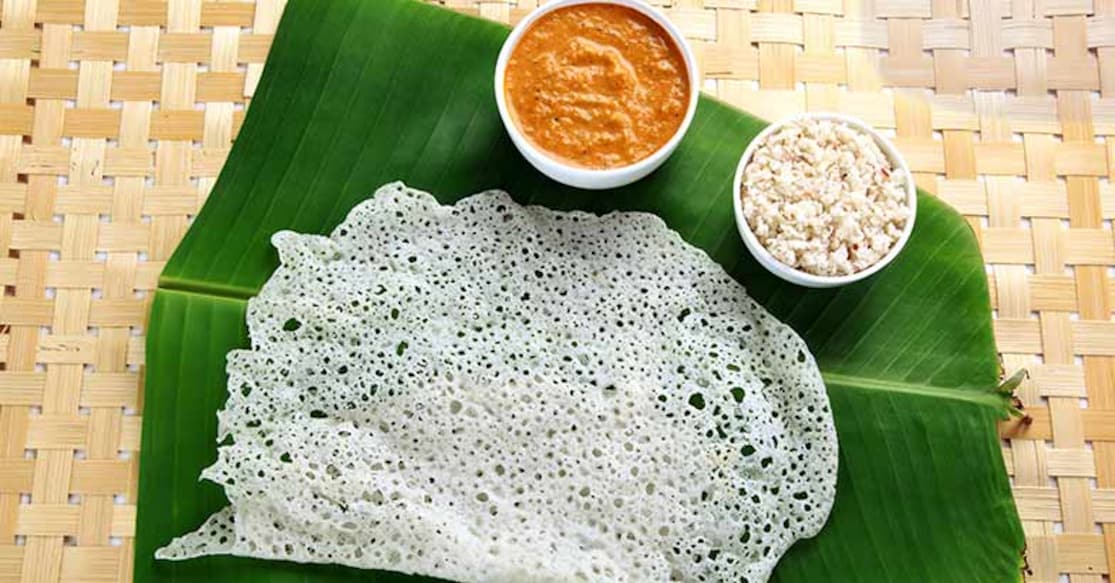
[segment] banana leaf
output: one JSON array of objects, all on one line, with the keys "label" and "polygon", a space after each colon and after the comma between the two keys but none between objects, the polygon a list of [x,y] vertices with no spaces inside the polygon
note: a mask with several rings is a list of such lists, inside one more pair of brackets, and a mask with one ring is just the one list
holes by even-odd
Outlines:
[{"label": "banana leaf", "polygon": [[818,537],[797,543],[777,566],[775,581],[1006,581],[1019,579],[1024,540],[1002,461],[995,423],[1009,408],[996,388],[999,375],[984,268],[973,234],[959,215],[933,197],[921,195],[915,234],[895,264],[862,283],[833,290],[807,290],[777,280],[757,265],[740,242],[733,223],[731,180],[739,155],[765,122],[703,96],[690,132],[669,162],[646,180],[616,191],[586,192],[560,186],[539,175],[513,149],[499,121],[492,92],[492,72],[507,28],[409,0],[292,0],[286,8],[249,114],[212,194],[162,275],[150,317],[134,575],[138,582],[414,580],[398,574],[213,556],[177,563],[153,560],[153,551],[175,536],[191,530],[227,502],[218,486],[197,480],[200,471],[216,459],[215,412],[225,399],[224,353],[246,344],[244,307],[278,263],[268,237],[278,229],[326,233],[380,184],[399,179],[448,201],[489,188],[507,189],[522,202],[595,211],[637,209],[655,213],[726,268],[766,308],[795,328],[814,351],[827,382],[840,442],[837,501],[827,525]]}]

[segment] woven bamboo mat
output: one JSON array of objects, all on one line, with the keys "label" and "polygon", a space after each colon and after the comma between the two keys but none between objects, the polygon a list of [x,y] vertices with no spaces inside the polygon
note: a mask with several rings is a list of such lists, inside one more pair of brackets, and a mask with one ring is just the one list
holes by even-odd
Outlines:
[{"label": "woven bamboo mat", "polygon": [[[1115,568],[1115,325],[1113,311],[1115,180],[1115,0],[675,0],[662,6],[696,46],[709,92],[765,118],[810,109],[847,111],[893,132],[922,185],[964,212],[982,241],[997,319],[996,334],[1007,368],[1028,367],[1033,375],[1020,392],[1032,422],[1003,427],[1005,458],[1027,534],[1030,581],[1098,581]],[[215,2],[204,0],[0,0],[0,402],[0,581],[130,581],[142,391],[144,320],[158,273],[215,181],[256,84],[284,1]],[[537,0],[444,0],[454,8],[505,22],[518,20]]]}]

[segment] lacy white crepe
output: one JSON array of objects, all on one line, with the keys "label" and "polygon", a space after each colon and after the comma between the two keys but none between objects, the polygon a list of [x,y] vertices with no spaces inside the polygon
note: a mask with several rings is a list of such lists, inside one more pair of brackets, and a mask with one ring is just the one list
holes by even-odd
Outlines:
[{"label": "lacy white crepe", "polygon": [[224,554],[392,570],[462,581],[562,581],[764,580],[793,541],[819,532],[834,502],[838,445],[821,374],[801,338],[758,306],[720,267],[649,213],[615,213],[601,217],[518,205],[502,192],[485,192],[444,207],[429,195],[395,183],[354,209],[330,237],[280,232],[273,237],[282,263],[248,308],[251,348],[228,354],[229,399],[220,415],[219,458],[202,476],[223,486],[232,504],[156,553],[165,560]]}]

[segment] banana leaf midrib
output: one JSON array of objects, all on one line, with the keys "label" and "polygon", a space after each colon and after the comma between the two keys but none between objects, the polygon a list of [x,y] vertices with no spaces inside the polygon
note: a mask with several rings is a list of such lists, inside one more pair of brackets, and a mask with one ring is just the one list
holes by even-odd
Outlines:
[{"label": "banana leaf midrib", "polygon": [[195,280],[183,280],[163,274],[159,279],[158,286],[159,292],[168,291],[178,293],[205,296],[225,300],[235,300],[245,302],[259,293],[257,289],[249,289],[238,286]]},{"label": "banana leaf midrib", "polygon": [[[880,379],[836,372],[821,371],[826,386],[830,391],[835,387],[841,387],[841,390],[863,390],[909,394],[935,398],[962,401],[987,407],[1006,413],[1009,409],[1009,400],[1006,396],[998,394],[993,387],[973,386],[946,387],[923,383],[914,383],[891,379]],[[227,286],[202,282],[186,282],[170,281],[160,287],[159,293],[179,294],[204,297],[230,303],[245,304],[258,292]]]},{"label": "banana leaf midrib", "polygon": [[929,384],[913,383],[888,379],[884,380],[838,373],[821,371],[827,388],[831,391],[833,387],[909,394],[967,402],[989,407],[1007,413],[1010,399],[995,392],[994,387],[943,387]]}]

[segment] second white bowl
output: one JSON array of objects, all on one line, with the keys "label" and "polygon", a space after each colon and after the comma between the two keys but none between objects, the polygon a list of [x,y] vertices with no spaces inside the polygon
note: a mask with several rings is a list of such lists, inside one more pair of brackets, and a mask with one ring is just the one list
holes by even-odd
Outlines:
[{"label": "second white bowl", "polygon": [[[762,266],[775,275],[791,283],[812,288],[825,288],[846,285],[869,277],[884,268],[898,255],[909,239],[915,223],[917,206],[917,193],[912,174],[906,162],[893,144],[884,136],[865,122],[856,118],[836,113],[810,112],[785,118],[769,125],[750,142],[740,159],[734,178],[732,195],[737,229],[747,248]],[[898,172],[905,175],[910,217],[899,239],[882,259],[862,271],[842,276],[820,276],[802,271],[779,261],[760,243],[750,227],[743,212],[741,191],[743,172],[757,148],[767,136],[789,124],[803,119],[822,119],[840,122],[873,138]]]}]

